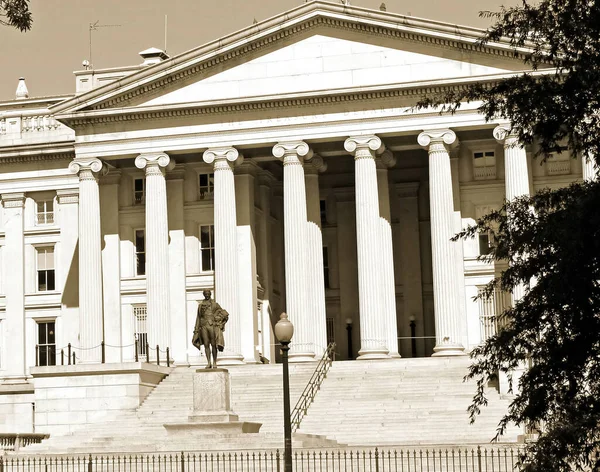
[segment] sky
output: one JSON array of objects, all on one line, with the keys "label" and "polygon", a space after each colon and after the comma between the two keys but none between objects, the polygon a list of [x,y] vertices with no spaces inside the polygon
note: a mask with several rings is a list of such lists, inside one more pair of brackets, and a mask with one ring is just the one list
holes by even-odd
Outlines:
[{"label": "sky", "polygon": [[[253,24],[253,20],[261,21],[300,5],[305,0],[30,0],[34,20],[32,30],[24,34],[13,28],[0,26],[0,101],[13,100],[19,77],[25,77],[30,96],[42,96],[74,93],[75,85],[73,71],[82,69],[82,61],[89,58],[89,25],[98,21],[100,25],[119,25],[100,28],[92,33],[92,46],[93,62],[96,69],[140,64],[139,52],[150,47],[164,48],[165,34],[165,14],[168,18],[167,39],[167,53],[173,56]],[[500,4],[509,6],[517,4],[516,0],[384,0],[388,11],[457,24],[486,28],[490,22],[477,16],[480,10],[498,11]],[[351,0],[352,5],[378,9],[383,0]]]}]

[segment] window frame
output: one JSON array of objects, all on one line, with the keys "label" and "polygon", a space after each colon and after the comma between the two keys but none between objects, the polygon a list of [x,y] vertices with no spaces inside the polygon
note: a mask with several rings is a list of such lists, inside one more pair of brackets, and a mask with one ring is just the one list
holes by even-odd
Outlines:
[{"label": "window frame", "polygon": [[[214,200],[214,172],[198,172],[198,176],[197,180],[198,186],[198,201],[210,200]],[[207,176],[207,184],[202,186],[201,181],[203,176]],[[203,188],[208,190],[203,194]]]},{"label": "window frame", "polygon": [[330,279],[330,267],[329,252],[328,247],[327,245],[323,245],[323,267],[324,283],[324,287],[325,289],[329,289],[331,288]]},{"label": "window frame", "polygon": [[[199,235],[198,239],[199,249],[199,265],[201,273],[211,273],[215,271],[215,247],[214,228],[214,224],[199,224]],[[209,227],[209,246],[203,248],[202,241],[202,227]],[[204,251],[208,251],[209,253],[210,268],[206,269],[204,268],[203,259]]]},{"label": "window frame", "polygon": [[[141,359],[148,360],[148,353],[146,349],[148,338],[148,334],[147,303],[132,304],[133,328],[134,343],[138,340],[138,358]],[[136,313],[136,309],[143,310],[143,313]],[[145,327],[145,332],[140,330],[140,326]],[[144,319],[140,321],[140,317],[144,317]]]},{"label": "window frame", "polygon": [[[36,362],[37,366],[57,366],[56,331],[56,318],[49,319],[45,318],[35,320],[37,326],[36,345],[37,349],[36,350]],[[41,343],[41,329],[42,325],[46,325],[46,343]],[[49,333],[48,328],[49,323],[53,325],[53,332]],[[46,358],[46,363],[41,363],[42,354],[43,352]],[[52,343],[48,342],[51,333],[55,341]],[[49,362],[50,358],[52,362]],[[54,354],[52,358],[52,353]]]},{"label": "window frame", "polygon": [[[133,228],[133,236],[134,258],[134,277],[146,277],[146,262],[147,264],[145,247],[146,245],[145,232],[145,228]],[[137,232],[142,232],[143,236],[143,251],[138,251],[137,238]],[[144,269],[142,274],[139,273],[139,254],[143,254],[143,269]]]},{"label": "window frame", "polygon": [[[480,148],[474,149],[471,152],[471,157],[474,180],[493,180],[497,178],[497,161],[498,157],[496,154],[496,150],[492,147],[484,147]],[[483,154],[479,157],[476,157],[476,154]],[[491,159],[493,159],[493,164],[491,163]],[[490,171],[486,171],[487,168]]]},{"label": "window frame", "polygon": [[[145,197],[146,185],[146,181],[144,177],[133,177],[133,206],[141,206],[145,205]],[[136,182],[141,180],[142,184],[142,190],[136,190]],[[138,192],[141,192],[141,198],[138,199],[137,196]]]},{"label": "window frame", "polygon": [[[35,226],[49,226],[55,224],[55,206],[54,197],[45,199],[35,200]],[[44,211],[40,212],[38,207],[42,203]],[[49,212],[47,208],[49,202],[52,208]],[[43,216],[43,221],[40,221],[40,216]]]},{"label": "window frame", "polygon": [[[57,292],[56,283],[56,257],[55,245],[53,244],[51,245],[38,245],[34,246],[36,253],[35,261],[36,279],[36,293]],[[48,279],[48,274],[51,270],[53,274],[52,278],[52,282],[53,288],[48,288],[44,289],[40,288],[40,273],[41,271],[39,265],[39,258],[41,250],[45,251],[45,254],[48,254],[47,249],[51,249],[52,257],[52,269],[43,269],[43,272],[46,272],[46,288],[49,284]]]}]

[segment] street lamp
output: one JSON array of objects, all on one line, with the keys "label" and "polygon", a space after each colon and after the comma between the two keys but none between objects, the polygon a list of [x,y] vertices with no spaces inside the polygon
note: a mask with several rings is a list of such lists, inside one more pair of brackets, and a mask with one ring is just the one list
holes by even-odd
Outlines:
[{"label": "street lamp", "polygon": [[348,358],[349,360],[353,358],[352,337],[352,327],[353,319],[349,316],[346,320],[347,339],[348,351]]},{"label": "street lamp", "polygon": [[294,331],[293,324],[289,321],[286,313],[282,313],[279,320],[274,327],[275,335],[281,344],[283,367],[283,380],[284,414],[284,436],[285,440],[284,461],[284,472],[292,472],[292,450],[290,402],[289,381],[288,358],[289,345]]}]

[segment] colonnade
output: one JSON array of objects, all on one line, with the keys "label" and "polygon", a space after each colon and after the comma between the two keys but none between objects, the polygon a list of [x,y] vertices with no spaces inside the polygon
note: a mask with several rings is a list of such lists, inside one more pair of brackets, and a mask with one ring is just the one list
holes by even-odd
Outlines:
[{"label": "colonnade", "polygon": [[[393,155],[377,135],[351,136],[344,143],[344,149],[354,157],[360,334],[359,360],[398,357],[393,253],[387,169],[396,163]],[[293,361],[308,361],[320,357],[326,346],[325,297],[317,174],[327,166],[304,141],[278,142],[272,149],[273,156],[283,162],[283,179],[286,310],[296,329],[289,358]],[[455,276],[455,267],[460,264],[454,242],[452,179],[449,149],[458,142],[451,129],[425,130],[416,139],[428,152],[431,232],[436,341],[434,356],[461,355],[465,353],[465,314],[460,311],[460,299],[464,294]],[[215,299],[231,314],[225,335],[227,350],[221,358],[229,363],[243,363],[239,298],[234,167],[243,162],[243,156],[233,146],[206,150],[203,155],[204,162],[213,164],[214,173]],[[146,222],[148,343],[167,347],[169,340],[168,225],[165,174],[175,163],[166,153],[138,155],[134,164],[146,172]],[[81,345],[96,345],[102,340],[102,285],[98,178],[106,168],[100,160],[76,158],[69,167],[80,176],[79,219]],[[506,194],[509,199],[529,192],[527,157],[523,147],[515,144],[515,138],[507,127],[498,126],[493,135],[505,145]],[[99,362],[92,353],[81,362]]]}]

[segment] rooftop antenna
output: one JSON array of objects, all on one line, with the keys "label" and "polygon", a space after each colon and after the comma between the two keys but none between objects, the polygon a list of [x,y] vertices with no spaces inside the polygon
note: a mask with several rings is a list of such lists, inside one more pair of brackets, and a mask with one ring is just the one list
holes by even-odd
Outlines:
[{"label": "rooftop antenna", "polygon": [[122,25],[103,25],[99,24],[99,20],[98,20],[94,23],[89,23],[89,57],[88,64],[85,69],[93,69],[94,67],[92,57],[92,31],[96,31],[100,28],[111,27],[119,27]]},{"label": "rooftop antenna", "polygon": [[169,15],[165,14],[164,27],[164,49],[165,55],[167,52],[167,36],[168,20],[168,16]]}]

